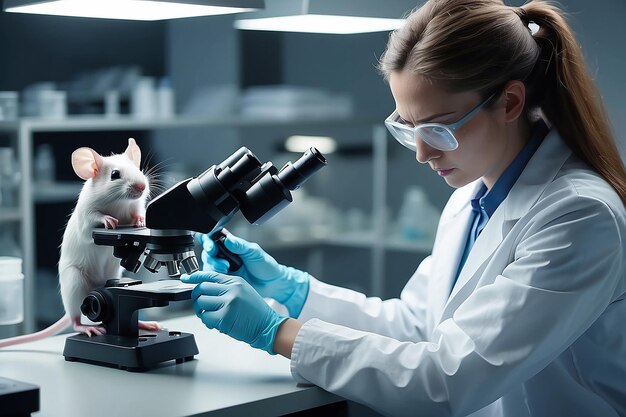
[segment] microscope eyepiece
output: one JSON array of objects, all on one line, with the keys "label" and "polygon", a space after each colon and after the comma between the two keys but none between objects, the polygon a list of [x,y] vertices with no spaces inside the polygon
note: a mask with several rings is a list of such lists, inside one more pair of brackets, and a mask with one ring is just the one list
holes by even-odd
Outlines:
[{"label": "microscope eyepiece", "polygon": [[297,189],[311,176],[321,168],[326,165],[327,161],[324,157],[316,148],[312,147],[307,151],[297,160],[293,164],[290,162],[285,165],[280,171],[277,176],[287,189],[293,191]]},{"label": "microscope eyepiece", "polygon": [[240,206],[241,212],[248,221],[253,224],[262,224],[290,203],[293,199],[290,191],[298,189],[306,180],[326,164],[326,160],[316,148],[311,148],[294,163],[288,162],[279,172],[268,170],[261,176],[255,180],[254,184],[247,190]]},{"label": "microscope eyepiece", "polygon": [[[293,163],[288,161],[279,171],[271,162],[263,163],[246,147],[242,147],[218,165],[213,165],[199,176],[183,180],[149,202],[146,208],[146,227],[149,231],[148,236],[125,235],[117,233],[104,239],[101,232],[94,232],[94,242],[114,246],[114,255],[122,260],[125,268],[136,272],[142,262],[149,271],[156,272],[163,266],[167,267],[169,276],[179,276],[181,266],[189,273],[198,269],[198,262],[193,255],[193,239],[188,231],[204,233],[214,236],[239,211],[251,224],[262,224],[294,200],[290,192],[297,190],[315,173],[327,164],[325,157],[313,146]],[[172,232],[172,235],[159,235],[161,231]]]}]

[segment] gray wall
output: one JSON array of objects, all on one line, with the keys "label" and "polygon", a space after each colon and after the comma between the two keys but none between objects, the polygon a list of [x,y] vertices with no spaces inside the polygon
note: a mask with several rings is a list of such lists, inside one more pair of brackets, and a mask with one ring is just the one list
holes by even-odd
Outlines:
[{"label": "gray wall", "polygon": [[136,65],[144,69],[146,74],[158,76],[163,74],[164,68],[163,50],[164,36],[164,26],[162,22],[136,22],[52,16],[42,16],[0,12],[0,90],[19,90],[32,83],[42,81],[67,81],[78,72],[105,67],[123,65]]},{"label": "gray wall", "polygon": [[[224,85],[239,85],[239,44],[238,31],[233,29],[233,16],[227,16],[202,17],[170,21],[166,23],[166,41],[164,47],[164,55],[166,59],[166,70],[170,77],[176,93],[176,104],[178,111],[185,109],[195,94],[201,90]],[[191,174],[196,174],[212,164],[222,160],[231,153],[237,142],[237,133],[229,129],[181,129],[173,131],[162,131],[154,133],[153,149],[163,163],[162,170],[174,169]]]},{"label": "gray wall", "polygon": [[626,3],[622,0],[597,0],[592,2],[584,0],[568,0],[564,2],[566,10],[570,13],[572,26],[580,43],[590,71],[593,74],[607,108],[618,141],[622,151],[623,159],[626,159],[626,86],[626,81],[624,77],[626,70],[626,26],[624,22],[626,18]]}]

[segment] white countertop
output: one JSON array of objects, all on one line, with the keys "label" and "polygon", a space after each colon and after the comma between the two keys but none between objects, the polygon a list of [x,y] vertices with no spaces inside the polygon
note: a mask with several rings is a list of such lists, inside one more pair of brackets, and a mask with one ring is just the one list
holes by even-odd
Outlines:
[{"label": "white countertop", "polygon": [[263,351],[252,348],[214,330],[208,330],[194,315],[162,322],[163,326],[172,330],[193,333],[200,352],[192,361],[179,364],[169,361],[147,372],[135,373],[96,365],[66,361],[62,355],[66,334],[31,343],[0,349],[0,376],[39,385],[41,398],[40,411],[33,416],[67,417],[88,415],[92,417],[129,416],[171,417],[178,416],[275,416],[317,407],[344,400],[317,387],[297,385],[291,376],[288,359],[278,355],[272,356]]}]

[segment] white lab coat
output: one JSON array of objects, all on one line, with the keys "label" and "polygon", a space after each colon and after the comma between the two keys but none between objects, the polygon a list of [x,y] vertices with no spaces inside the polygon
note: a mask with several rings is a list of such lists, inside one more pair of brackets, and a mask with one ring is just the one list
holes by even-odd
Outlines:
[{"label": "white lab coat", "polygon": [[399,416],[454,416],[555,417],[626,416],[626,322],[624,242],[626,235],[626,212],[618,196],[607,183],[572,154],[554,130],[549,133],[502,204],[498,207],[475,243],[452,292],[451,287],[466,242],[471,211],[470,202],[480,181],[456,190],[443,211],[431,256],[423,260],[398,299],[367,298],[360,293],[311,280],[310,292],[299,319],[306,322],[296,337],[291,360],[291,371],[296,381],[313,383],[329,391],[367,405],[384,414]]}]

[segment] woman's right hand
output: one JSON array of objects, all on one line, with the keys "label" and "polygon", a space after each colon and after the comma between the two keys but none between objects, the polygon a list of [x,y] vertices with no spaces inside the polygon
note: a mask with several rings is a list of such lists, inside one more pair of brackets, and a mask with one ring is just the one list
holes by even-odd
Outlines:
[{"label": "woman's right hand", "polygon": [[[309,291],[309,274],[294,268],[281,265],[271,256],[264,251],[258,244],[246,241],[223,230],[226,237],[223,243],[227,249],[241,258],[244,263],[240,269],[231,273],[243,277],[261,296],[272,298],[284,305],[289,311],[290,317],[297,318],[301,311]],[[204,233],[200,238],[203,248],[201,257],[204,271],[212,271],[227,274],[229,263],[225,259],[216,257],[217,247],[211,238]]]}]

